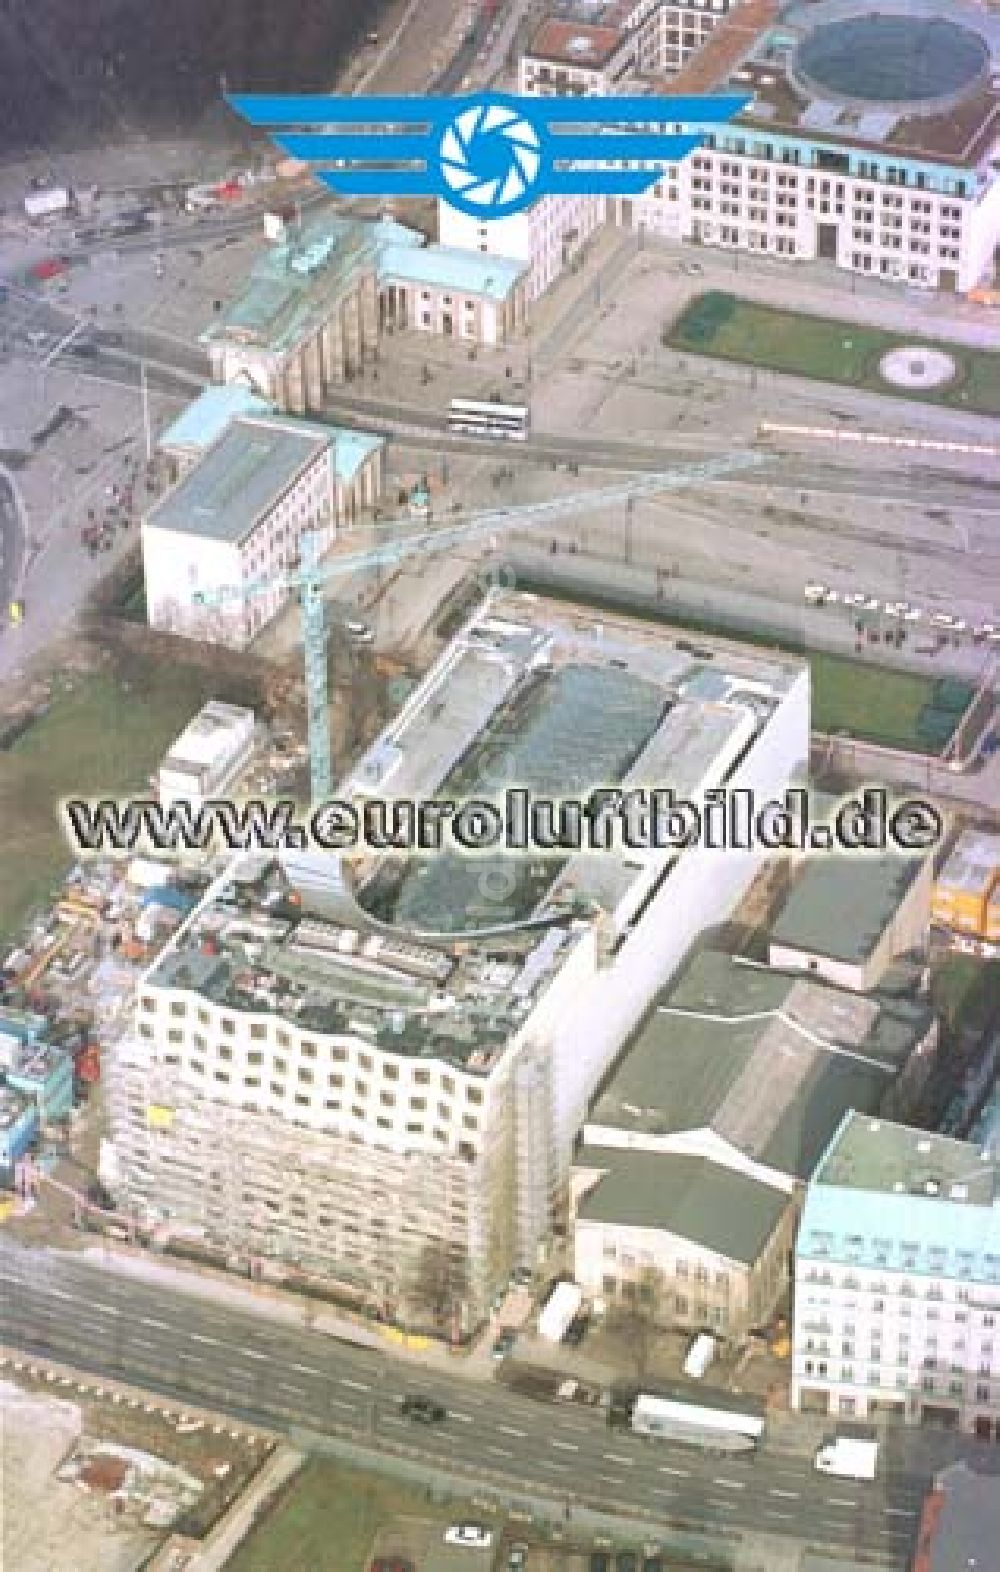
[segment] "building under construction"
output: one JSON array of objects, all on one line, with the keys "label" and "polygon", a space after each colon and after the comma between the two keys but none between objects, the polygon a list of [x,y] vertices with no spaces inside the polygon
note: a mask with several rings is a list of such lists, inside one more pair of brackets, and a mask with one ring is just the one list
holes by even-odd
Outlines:
[{"label": "building under construction", "polygon": [[[760,852],[606,849],[320,855],[244,856],[224,874],[140,982],[132,1027],[110,1056],[109,1099],[113,1141],[106,1179],[138,1222],[165,1225],[241,1262],[264,1257],[350,1289],[379,1314],[463,1332],[478,1324],[515,1265],[535,1263],[566,1209],[573,1144],[592,1096],[639,1018],[700,934],[726,917],[753,877]],[[803,769],[808,747],[808,669],[796,660],[551,603],[507,592],[493,596],[448,647],[391,726],[362,759],[344,791],[354,799],[493,798],[507,785],[586,801],[597,787],[668,788],[690,797],[727,782],[773,796]]]}]

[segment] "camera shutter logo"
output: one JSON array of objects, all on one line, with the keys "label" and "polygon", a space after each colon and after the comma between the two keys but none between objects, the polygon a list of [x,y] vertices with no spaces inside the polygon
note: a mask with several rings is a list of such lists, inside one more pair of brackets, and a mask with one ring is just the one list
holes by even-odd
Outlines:
[{"label": "camera shutter logo", "polygon": [[234,95],[227,102],[254,126],[267,127],[276,145],[291,157],[311,163],[319,180],[342,197],[438,197],[464,212],[487,222],[523,210],[545,195],[639,196],[659,179],[667,165],[678,162],[704,141],[705,128],[726,122],[748,105],[747,95],[544,98],[485,93],[459,98],[337,98],[318,96]]}]

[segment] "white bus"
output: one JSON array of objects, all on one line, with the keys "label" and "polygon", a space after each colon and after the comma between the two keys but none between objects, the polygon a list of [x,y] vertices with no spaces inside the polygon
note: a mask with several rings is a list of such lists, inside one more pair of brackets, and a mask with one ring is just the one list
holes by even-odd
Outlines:
[{"label": "white bus", "polygon": [[528,412],[526,406],[457,398],[451,400],[449,415],[449,431],[457,433],[497,438],[503,440],[522,441],[526,439],[528,424]]}]

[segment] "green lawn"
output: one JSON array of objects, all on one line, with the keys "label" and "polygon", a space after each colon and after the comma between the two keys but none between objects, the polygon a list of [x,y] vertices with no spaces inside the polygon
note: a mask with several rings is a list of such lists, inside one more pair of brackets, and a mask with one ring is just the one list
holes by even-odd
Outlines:
[{"label": "green lawn", "polygon": [[309,1459],[285,1496],[252,1533],[227,1564],[227,1572],[331,1572],[364,1572],[376,1532],[399,1515],[421,1516],[434,1515],[421,1491],[371,1473],[354,1470],[323,1459]]},{"label": "green lawn", "polygon": [[935,679],[862,664],[848,658],[813,652],[809,657],[812,675],[812,724],[814,731],[827,734],[846,733],[861,739],[918,751],[926,751],[926,746],[916,731],[918,717],[929,704],[936,685]]},{"label": "green lawn", "polygon": [[[722,291],[711,291],[692,300],[673,324],[664,331],[663,342],[672,348],[821,380],[989,415],[1000,415],[1000,354],[940,340],[918,338],[852,322],[787,311],[747,301]],[[943,349],[954,358],[959,372],[950,385],[918,393],[895,388],[881,378],[878,368],[882,356],[891,349],[917,344]]]},{"label": "green lawn", "polygon": [[[918,734],[917,724],[922,712],[932,709],[942,679],[903,672],[852,658],[804,648],[800,643],[764,631],[732,626],[705,615],[689,613],[672,607],[646,614],[612,592],[573,592],[574,603],[609,607],[710,636],[719,636],[752,646],[782,650],[809,662],[812,680],[812,731],[825,734],[843,733],[862,740],[919,753],[937,754],[943,745]],[[526,575],[520,578],[520,588],[560,598],[550,583]],[[964,708],[972,700],[971,686],[960,682]],[[948,707],[955,709],[954,698]]]},{"label": "green lawn", "polygon": [[148,779],[171,741],[219,684],[210,674],[192,667],[135,662],[127,680],[109,672],[71,679],[59,687],[48,710],[9,751],[0,752],[0,807],[5,831],[0,843],[0,940],[14,936],[33,907],[54,889],[73,861],[62,832],[57,808],[61,796],[113,795],[146,790]]}]

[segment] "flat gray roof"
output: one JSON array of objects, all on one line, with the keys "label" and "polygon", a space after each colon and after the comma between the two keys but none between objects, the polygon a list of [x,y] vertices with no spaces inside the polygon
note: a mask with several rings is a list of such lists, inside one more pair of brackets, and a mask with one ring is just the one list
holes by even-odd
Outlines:
[{"label": "flat gray roof", "polygon": [[951,1190],[957,1185],[963,1199],[972,1204],[993,1205],[997,1172],[993,1162],[983,1160],[976,1148],[966,1141],[856,1114],[848,1120],[813,1178],[817,1184],[889,1194],[899,1193],[901,1188],[908,1193],[955,1199]]},{"label": "flat gray roof", "polygon": [[148,526],[235,544],[246,538],[260,518],[279,500],[314,459],[330,446],[331,439],[314,429],[307,431],[292,430],[288,425],[239,418],[231,423],[202,459],[151,511],[146,520]]},{"label": "flat gray roof", "polygon": [[641,1026],[598,1097],[587,1120],[588,1139],[599,1145],[602,1125],[653,1137],[709,1128],[745,1154],[784,1173],[808,1179],[848,1109],[876,1111],[896,1075],[928,1028],[931,1013],[909,1002],[853,994],[800,975],[742,964],[722,952],[704,951],[695,955]]},{"label": "flat gray roof", "polygon": [[773,1233],[791,1199],[784,1191],[701,1157],[585,1145],[574,1162],[577,1169],[604,1169],[604,1176],[580,1200],[576,1213],[581,1220],[662,1230],[694,1242],[732,1260],[752,1265]]},{"label": "flat gray roof", "polygon": [[923,864],[924,856],[885,856],[861,852],[812,855],[797,879],[771,931],[772,943],[850,963],[862,963],[874,950]]}]

